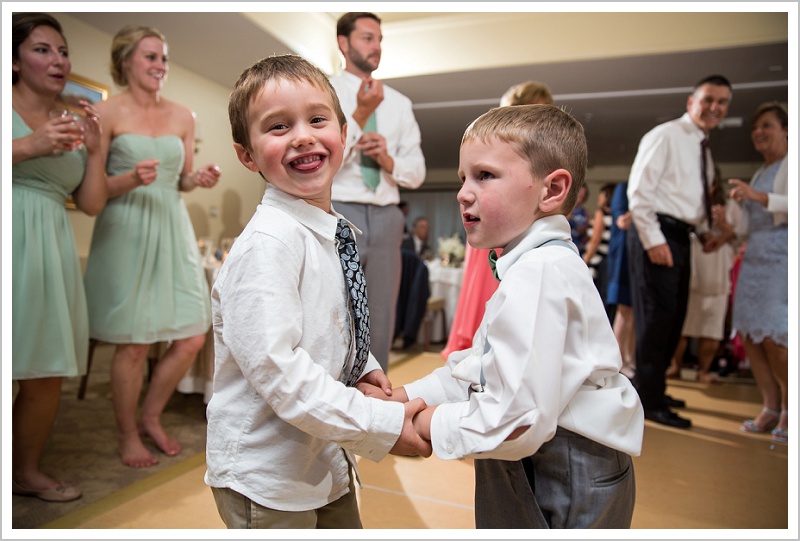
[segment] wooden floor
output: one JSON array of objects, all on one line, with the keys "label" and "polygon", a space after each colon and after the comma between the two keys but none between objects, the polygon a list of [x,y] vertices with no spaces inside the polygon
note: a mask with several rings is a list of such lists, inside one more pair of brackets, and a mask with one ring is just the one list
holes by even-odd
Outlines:
[{"label": "wooden floor", "polygon": [[[669,393],[688,402],[684,413],[695,423],[691,430],[674,429],[646,422],[643,453],[634,462],[638,490],[632,528],[652,531],[618,535],[614,537],[651,537],[655,530],[691,529],[691,537],[797,538],[797,481],[796,454],[789,455],[789,446],[772,443],[768,435],[742,434],[738,428],[742,420],[753,416],[761,409],[758,393],[752,382],[706,385],[693,382],[670,380]],[[465,530],[474,529],[473,506],[474,482],[471,460],[448,461],[390,456],[378,463],[361,458],[358,464],[364,487],[357,491],[365,528],[388,530],[369,537],[393,537],[389,530],[436,529],[425,537],[485,537]],[[200,454],[44,527],[48,528],[151,529],[192,529],[191,538],[218,538],[223,534],[212,530],[223,528],[210,492],[203,482],[204,456]],[[388,374],[396,386],[428,373],[443,362],[437,354],[422,354],[393,364]],[[175,532],[167,535],[182,537],[189,532]],[[47,532],[39,529],[36,537],[47,537]],[[492,537],[504,537],[501,531]],[[71,536],[63,531],[58,536]]]}]

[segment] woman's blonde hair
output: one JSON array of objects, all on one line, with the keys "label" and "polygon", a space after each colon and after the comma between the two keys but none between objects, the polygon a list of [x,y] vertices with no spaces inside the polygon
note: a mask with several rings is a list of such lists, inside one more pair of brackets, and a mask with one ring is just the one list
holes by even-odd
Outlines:
[{"label": "woman's blonde hair", "polygon": [[154,37],[162,41],[166,47],[167,41],[163,34],[157,29],[150,27],[135,25],[128,25],[121,29],[113,38],[111,50],[111,62],[110,69],[113,80],[120,87],[128,86],[129,83],[124,68],[124,62],[129,59],[139,42],[143,39],[149,37]]}]

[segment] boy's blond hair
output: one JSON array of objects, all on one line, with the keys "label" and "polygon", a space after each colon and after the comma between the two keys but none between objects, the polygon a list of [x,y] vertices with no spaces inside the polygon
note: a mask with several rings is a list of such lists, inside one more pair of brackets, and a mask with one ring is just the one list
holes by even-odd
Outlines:
[{"label": "boy's blond hair", "polygon": [[249,120],[248,115],[251,102],[268,81],[279,79],[295,82],[306,82],[328,93],[332,101],[334,111],[341,129],[347,122],[336,92],[330,83],[327,76],[318,68],[308,61],[297,55],[286,54],[267,57],[253,64],[242,73],[230,96],[228,109],[233,141],[241,145],[248,151],[252,150],[249,134]]},{"label": "boy's blond hair", "polygon": [[475,139],[486,143],[492,138],[511,144],[520,156],[529,161],[533,178],[542,179],[557,169],[566,169],[572,175],[572,184],[559,213],[568,214],[576,204],[579,191],[584,182],[588,158],[588,150],[582,125],[562,109],[552,105],[514,105],[494,108],[473,121],[463,135],[461,144]]}]

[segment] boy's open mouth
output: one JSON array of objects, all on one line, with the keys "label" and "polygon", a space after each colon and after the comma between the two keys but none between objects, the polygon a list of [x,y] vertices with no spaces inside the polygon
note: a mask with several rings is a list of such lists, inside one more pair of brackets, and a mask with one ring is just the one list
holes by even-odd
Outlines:
[{"label": "boy's open mouth", "polygon": [[324,156],[320,154],[315,154],[311,155],[308,155],[294,160],[289,163],[290,166],[301,171],[310,171],[319,167],[322,163],[324,159]]}]

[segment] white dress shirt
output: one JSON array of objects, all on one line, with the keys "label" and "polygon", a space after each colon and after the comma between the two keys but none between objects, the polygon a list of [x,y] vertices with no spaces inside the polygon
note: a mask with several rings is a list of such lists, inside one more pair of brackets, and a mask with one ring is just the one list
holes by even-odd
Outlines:
[{"label": "white dress shirt", "polygon": [[[642,245],[646,250],[666,242],[656,215],[661,213],[696,226],[700,230],[707,229],[702,186],[702,164],[701,141],[707,136],[692,120],[687,112],[681,118],[658,125],[642,137],[630,174],[627,193],[629,201],[629,207]],[[714,181],[714,164],[708,151],[707,162],[707,177],[709,185]]]},{"label": "white dress shirt", "polygon": [[[378,461],[388,453],[400,434],[404,419],[404,405],[367,398],[354,388],[341,384],[354,361],[353,329],[335,237],[338,214],[328,214],[269,185],[260,206],[231,249],[212,288],[212,313],[215,348],[214,391],[208,405],[207,471],[205,479],[210,486],[231,488],[265,507],[291,512],[320,508],[348,492],[351,452]],[[364,373],[381,367],[371,353]]]},{"label": "white dress shirt", "polygon": [[[452,353],[444,366],[425,377],[404,387],[410,400],[420,395],[428,405],[439,404],[431,420],[431,436],[435,454],[442,459],[467,457],[518,460],[533,454],[552,437],[559,426],[634,456],[640,454],[644,423],[643,410],[637,393],[627,378],[619,373],[622,364],[619,347],[607,318],[603,304],[587,268],[572,244],[569,222],[563,215],[540,218],[521,236],[505,248],[496,265],[501,281],[498,289],[487,304],[485,314],[470,349]],[[505,441],[512,431],[523,426],[530,427],[515,440]],[[553,239],[569,242],[569,247],[556,244],[541,245]]]},{"label": "white dress shirt", "polygon": [[421,148],[421,134],[413,112],[411,101],[407,97],[386,85],[383,86],[384,98],[376,110],[377,132],[385,138],[387,151],[394,161],[394,170],[390,173],[381,169],[381,181],[374,193],[364,183],[360,166],[359,152],[355,145],[363,133],[361,128],[352,116],[357,106],[357,96],[362,80],[354,74],[344,71],[329,79],[337,93],[348,122],[345,156],[342,166],[335,177],[332,189],[332,200],[337,201],[370,204],[381,206],[400,203],[398,186],[416,190],[423,182],[426,174],[425,160]]}]

